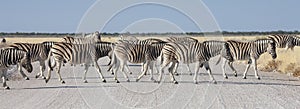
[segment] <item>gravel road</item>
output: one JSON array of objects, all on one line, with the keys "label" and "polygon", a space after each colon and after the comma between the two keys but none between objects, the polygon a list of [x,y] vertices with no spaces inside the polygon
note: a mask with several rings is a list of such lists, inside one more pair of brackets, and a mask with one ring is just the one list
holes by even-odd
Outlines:
[{"label": "gravel road", "polygon": [[[199,83],[193,85],[192,77],[186,71],[185,67],[181,64],[178,72],[182,74],[176,78],[180,84],[172,84],[168,75],[164,75],[164,82],[160,84],[151,82],[148,75],[143,78],[138,82],[134,81],[140,70],[141,66],[137,65],[129,65],[133,72],[130,76],[131,82],[126,82],[121,72],[118,76],[121,83],[115,83],[111,74],[106,71],[107,67],[107,58],[99,59],[99,64],[108,83],[102,83],[98,76],[95,69],[91,67],[88,73],[88,83],[83,83],[82,77],[84,68],[79,65],[72,67],[68,64],[62,68],[62,76],[67,84],[61,84],[58,80],[55,72],[52,72],[52,79],[46,84],[44,80],[34,78],[35,72],[38,72],[38,63],[34,63],[35,68],[32,74],[28,74],[31,80],[11,80],[7,83],[11,88],[11,90],[4,90],[3,87],[0,91],[1,100],[0,104],[2,109],[7,109],[11,108],[16,109],[33,108],[37,109],[46,108],[52,109],[59,108],[118,108],[219,108],[231,108],[271,108],[275,109],[280,108],[300,108],[300,82],[298,78],[275,72],[260,72],[261,80],[255,79],[254,75],[253,68],[249,68],[248,79],[242,79],[242,73],[245,69],[245,65],[235,65],[238,71],[238,77],[234,77],[227,66],[227,74],[229,74],[229,79],[223,79],[220,65],[214,65],[217,59],[213,57],[211,64],[212,72],[218,83],[214,84],[209,82],[209,78],[205,70],[201,69],[198,77]],[[154,74],[156,79],[158,74]],[[191,65],[193,70],[194,65]]]}]

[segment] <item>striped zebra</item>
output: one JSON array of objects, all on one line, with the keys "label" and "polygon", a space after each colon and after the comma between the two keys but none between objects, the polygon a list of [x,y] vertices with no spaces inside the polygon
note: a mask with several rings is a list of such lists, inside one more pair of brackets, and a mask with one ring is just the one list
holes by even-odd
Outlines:
[{"label": "striped zebra", "polygon": [[208,73],[211,79],[212,83],[216,83],[216,82],[213,76],[212,76],[210,67],[208,62],[210,58],[216,56],[220,54],[227,58],[227,57],[226,57],[229,51],[228,46],[225,42],[219,41],[205,41],[204,43],[196,42],[192,42],[188,44],[178,43],[171,43],[173,42],[168,43],[163,47],[162,54],[161,53],[163,59],[162,60],[161,70],[159,75],[159,79],[158,82],[160,82],[162,78],[162,74],[164,73],[164,68],[168,66],[171,62],[172,63],[168,70],[170,74],[171,78],[171,82],[172,80],[175,84],[179,83],[175,80],[173,74],[176,70],[179,63],[179,62],[183,62],[184,64],[197,62],[196,65],[194,75],[194,83],[197,84],[197,74],[199,70],[200,67],[204,66]]},{"label": "striped zebra", "polygon": [[[157,58],[159,56],[163,46],[166,42],[160,39],[152,38],[147,38],[149,39],[139,40],[118,40],[117,43],[127,43],[136,44],[140,44],[144,45],[145,44],[152,45],[151,50],[156,51],[152,53],[156,53],[158,54],[153,54],[153,56],[155,56]],[[131,73],[132,75],[132,71],[130,71],[130,70],[127,65],[123,67],[127,67],[126,68],[130,75]],[[110,64],[108,71],[112,70],[113,64]],[[157,74],[159,71],[158,72],[158,67],[155,63],[154,61],[154,65],[156,66]],[[143,72],[143,69],[142,70]]]},{"label": "striped zebra", "polygon": [[[7,48],[13,48],[21,50],[23,50],[29,53],[31,57],[31,62],[34,62],[39,61],[40,67],[40,72],[36,74],[36,78],[41,77],[44,79],[45,79],[43,72],[44,72],[46,67],[45,65],[45,61],[47,60],[49,52],[51,47],[55,42],[52,42],[48,41],[46,42],[33,44],[31,43],[14,43]],[[22,76],[25,80],[29,80],[29,79],[25,73],[19,68],[19,71]]]},{"label": "striped zebra", "polygon": [[85,36],[83,37],[75,37],[77,38],[68,36],[63,37],[63,38],[62,42],[69,43],[78,44],[93,43],[97,42],[101,42],[101,36],[99,32],[100,31],[97,31],[93,33]]},{"label": "striped zebra", "polygon": [[160,54],[161,51],[165,43],[156,43],[146,44],[141,42],[137,43],[132,43],[122,42],[124,43],[119,43],[115,46],[114,51],[113,59],[112,59],[115,65],[114,66],[114,71],[115,73],[114,78],[117,83],[119,83],[118,79],[117,78],[117,72],[120,67],[121,71],[128,82],[130,81],[126,73],[125,71],[124,73],[124,66],[128,72],[129,71],[130,71],[128,67],[127,62],[134,63],[143,63],[142,72],[140,76],[135,80],[138,81],[145,75],[148,70],[149,66],[150,68],[150,75],[151,75],[150,79],[153,80],[153,68],[154,62]]},{"label": "striped zebra", "polygon": [[21,69],[22,67],[25,68],[29,73],[32,72],[32,66],[30,57],[31,58],[29,54],[25,51],[12,48],[8,48],[4,49],[0,49],[0,73],[2,80],[4,89],[10,89],[8,85],[7,87],[6,81],[7,77],[7,71],[9,66],[14,65],[21,66],[21,67],[17,67]]},{"label": "striped zebra", "polygon": [[295,35],[290,35],[278,34],[276,35],[269,35],[268,38],[270,38],[274,40],[276,44],[276,47],[279,48],[285,48],[286,51],[291,48],[292,52],[295,46],[300,46],[300,37],[299,37]]},{"label": "striped zebra", "polygon": [[237,72],[234,68],[232,64],[235,60],[248,60],[248,63],[246,69],[244,73],[243,78],[246,79],[246,75],[251,64],[252,64],[255,72],[255,77],[258,79],[260,79],[259,75],[258,77],[257,66],[257,60],[260,56],[262,54],[266,52],[268,52],[272,57],[273,59],[277,58],[275,41],[271,39],[260,39],[256,40],[247,42],[242,42],[231,40],[227,41],[228,46],[230,50],[230,53],[232,57],[232,60],[227,60],[226,58],[223,62],[222,71],[223,69],[223,77],[227,79],[228,77],[225,72],[225,64],[228,63],[229,67],[233,70],[234,76],[237,76]]},{"label": "striped zebra", "polygon": [[48,57],[49,61],[49,66],[48,75],[46,79],[46,83],[48,82],[51,76],[51,71],[56,65],[57,69],[56,72],[57,72],[59,79],[60,83],[64,83],[66,82],[62,80],[60,73],[61,66],[62,62],[67,63],[65,62],[69,62],[72,64],[84,64],[85,68],[83,79],[84,83],[87,83],[86,76],[90,64],[93,64],[95,67],[102,80],[102,82],[106,82],[102,74],[99,66],[97,62],[98,59],[102,57],[107,56],[112,53],[113,48],[113,44],[112,43],[104,42],[98,42],[94,44],[76,44],[66,43],[60,42],[62,43],[57,43],[53,45],[50,51],[49,55],[52,55],[54,57],[55,63],[54,65],[51,65],[50,58],[50,56]]},{"label": "striped zebra", "polygon": [[[167,42],[180,43],[186,44],[191,43],[198,42],[198,40],[194,38],[190,37],[169,37],[165,40],[167,40]],[[187,68],[190,75],[192,75],[192,71],[190,70],[189,63],[186,64],[186,68]],[[175,70],[174,74],[178,76],[179,75],[177,71],[177,70]],[[177,63],[175,66],[176,69],[177,69],[178,65]]]},{"label": "striped zebra", "polygon": [[[204,41],[203,44],[205,48],[206,50],[207,48],[207,55],[206,55],[208,58],[209,59],[211,58],[219,55],[224,57],[229,60],[232,60],[232,58],[230,54],[230,52],[228,48],[228,44],[227,43],[223,41],[210,40],[208,41]],[[173,72],[176,72],[173,74],[177,75],[176,74],[177,71],[176,71],[178,67],[178,63],[176,63],[175,66],[175,68]],[[204,65],[200,65],[201,67]],[[189,72],[191,73],[193,72]],[[193,74],[189,74],[191,75]]]}]

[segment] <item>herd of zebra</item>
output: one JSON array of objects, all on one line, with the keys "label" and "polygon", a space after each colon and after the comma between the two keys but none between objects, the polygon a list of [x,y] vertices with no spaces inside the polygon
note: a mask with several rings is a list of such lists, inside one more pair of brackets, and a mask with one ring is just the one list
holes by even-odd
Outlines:
[{"label": "herd of zebra", "polygon": [[[190,37],[168,37],[166,40],[151,38],[145,40],[133,39],[128,40],[121,37],[121,39],[116,42],[107,42],[101,41],[100,33],[97,31],[93,33],[80,38],[78,38],[67,36],[63,38],[61,42],[56,42],[48,41],[40,43],[13,43],[1,48],[0,51],[0,68],[1,72],[0,74],[3,82],[3,86],[5,89],[9,89],[6,83],[7,77],[7,71],[11,65],[17,65],[18,70],[25,80],[30,80],[22,70],[22,68],[26,69],[29,73],[33,70],[31,62],[39,61],[41,71],[36,74],[36,78],[41,78],[45,79],[46,83],[50,80],[52,70],[56,67],[56,72],[61,83],[65,83],[60,74],[60,69],[64,64],[69,63],[74,66],[80,64],[85,67],[83,79],[83,82],[87,83],[86,76],[87,72],[90,66],[94,66],[96,69],[100,77],[102,82],[107,82],[106,81],[97,62],[99,58],[108,56],[110,60],[108,69],[114,76],[114,80],[119,83],[117,76],[118,70],[120,69],[127,81],[130,81],[127,74],[132,74],[127,64],[128,63],[142,63],[142,73],[137,77],[136,81],[139,81],[149,70],[150,74],[150,80],[159,83],[161,81],[164,70],[167,66],[170,75],[171,81],[176,84],[178,83],[173,75],[178,75],[177,70],[179,64],[182,63],[186,65],[191,76],[192,72],[189,67],[189,64],[196,63],[193,80],[197,84],[197,75],[200,67],[204,67],[209,75],[212,83],[217,83],[213,76],[209,64],[209,60],[213,57],[219,56],[217,64],[223,59],[222,69],[224,78],[229,78],[225,72],[225,65],[228,64],[235,76],[237,76],[237,72],[234,68],[232,63],[237,60],[244,60],[249,61],[242,78],[246,79],[246,75],[250,66],[253,65],[256,79],[260,79],[257,71],[256,62],[260,55],[266,52],[270,54],[274,60],[277,57],[276,48],[284,48],[293,50],[294,46],[300,46],[300,37],[293,35],[270,35],[265,38],[251,41],[238,41],[230,40],[224,41],[210,40],[202,42]],[[157,81],[153,77],[154,65],[159,75]],[[47,77],[44,76],[44,72],[46,68],[46,60],[48,65],[48,72]],[[160,60],[160,68],[159,70],[156,61]],[[1,44],[6,44],[6,40],[4,38]]]}]

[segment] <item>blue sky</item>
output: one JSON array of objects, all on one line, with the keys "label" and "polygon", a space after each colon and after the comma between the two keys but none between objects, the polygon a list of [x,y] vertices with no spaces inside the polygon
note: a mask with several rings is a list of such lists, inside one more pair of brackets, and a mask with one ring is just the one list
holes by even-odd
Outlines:
[{"label": "blue sky", "polygon": [[[92,5],[98,0],[17,0],[6,0],[0,2],[0,11],[1,15],[0,20],[0,32],[75,32],[79,30],[89,32],[101,29],[102,32],[156,32],[175,32],[179,31],[192,32],[198,32],[205,31],[205,29],[197,27],[193,20],[184,14],[170,7],[150,4],[133,6],[112,16],[106,16],[105,12],[110,12],[108,8],[101,8],[101,5]],[[300,9],[300,0],[250,0],[246,1],[240,0],[203,0],[202,2],[208,8],[221,30],[230,31],[268,31],[285,30],[289,31],[300,30]],[[191,8],[194,13],[201,12],[200,8],[196,4],[195,0],[191,0],[186,3],[181,3],[177,0],[172,0],[176,6],[177,1],[179,5],[185,5],[185,7]],[[99,4],[104,4],[109,7],[114,8],[118,8],[119,4],[122,4],[124,0],[109,0],[113,2],[109,3],[101,1],[96,2]],[[95,28],[87,27],[82,28],[78,26],[81,24],[89,24],[95,22]],[[103,23],[96,23],[105,17],[110,18],[110,20]],[[90,14],[97,14],[97,18],[84,18]],[[199,14],[199,17],[205,17]],[[203,23],[199,25],[205,26]],[[104,14],[101,12],[105,10]]]}]

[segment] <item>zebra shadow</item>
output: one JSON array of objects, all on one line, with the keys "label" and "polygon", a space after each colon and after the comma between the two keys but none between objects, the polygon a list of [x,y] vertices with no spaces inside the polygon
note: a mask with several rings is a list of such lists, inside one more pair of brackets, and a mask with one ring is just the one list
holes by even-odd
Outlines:
[{"label": "zebra shadow", "polygon": [[240,82],[226,81],[221,81],[217,83],[224,84],[231,84],[246,85],[259,85],[274,86],[300,86],[300,83],[299,85],[295,84],[281,83],[270,82],[266,83],[260,82]]},{"label": "zebra shadow", "polygon": [[25,90],[23,89],[28,90],[36,89],[41,90],[56,89],[94,89],[106,87],[118,87],[116,86],[111,86],[113,85],[109,86],[111,85],[103,86],[76,86],[73,85],[69,86],[56,86],[42,87],[38,87],[24,88],[19,88],[21,89],[17,88],[14,90]]}]

